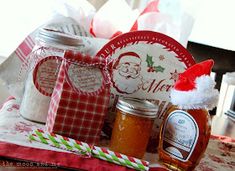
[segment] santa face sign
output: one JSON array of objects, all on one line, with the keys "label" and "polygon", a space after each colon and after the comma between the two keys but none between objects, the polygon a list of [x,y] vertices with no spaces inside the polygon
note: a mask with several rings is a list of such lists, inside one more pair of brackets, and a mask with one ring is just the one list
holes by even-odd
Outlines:
[{"label": "santa face sign", "polygon": [[196,63],[190,53],[181,45],[173,39],[160,33],[149,31],[136,31],[123,34],[113,39],[100,50],[97,54],[97,56],[105,58],[112,64],[111,87],[110,109],[114,109],[118,98],[121,96],[125,96],[149,100],[159,106],[159,110],[157,116],[157,123],[155,126],[156,130],[162,122],[164,110],[169,106],[170,99],[169,97],[171,89],[177,79],[179,73],[183,72],[187,68]]},{"label": "santa face sign", "polygon": [[[117,59],[114,65],[113,66],[113,70],[112,79],[113,86],[116,90],[117,92],[125,94],[131,94],[139,90],[140,86],[142,83],[142,78],[140,74],[141,68],[141,58],[134,52],[128,52],[121,54]],[[119,81],[122,80],[122,82]]]}]

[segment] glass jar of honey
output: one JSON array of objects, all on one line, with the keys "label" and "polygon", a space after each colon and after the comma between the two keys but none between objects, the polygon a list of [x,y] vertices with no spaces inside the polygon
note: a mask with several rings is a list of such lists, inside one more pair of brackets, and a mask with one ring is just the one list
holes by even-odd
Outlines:
[{"label": "glass jar of honey", "polygon": [[112,134],[110,145],[110,149],[117,152],[130,156],[138,158],[143,158],[152,129],[153,123],[157,113],[158,107],[150,102],[145,100],[141,100],[132,98],[119,99],[119,100],[116,106],[117,112],[116,118],[113,129]]},{"label": "glass jar of honey", "polygon": [[197,166],[205,151],[209,141],[211,133],[211,125],[210,116],[208,112],[216,106],[219,92],[215,88],[215,81],[209,76],[213,65],[213,60],[207,60],[192,66],[178,76],[179,77],[171,91],[170,97],[173,105],[166,113],[161,127],[160,134],[159,149],[158,147],[159,158],[162,163],[172,170],[179,171],[192,171]]},{"label": "glass jar of honey", "polygon": [[160,140],[159,147],[158,151],[160,160],[165,165],[172,170],[177,170],[190,171],[194,169],[197,165],[202,157],[205,151],[208,144],[211,133],[211,122],[209,114],[206,109],[190,109],[186,110],[180,109],[176,106],[172,106],[166,113],[160,133]]}]

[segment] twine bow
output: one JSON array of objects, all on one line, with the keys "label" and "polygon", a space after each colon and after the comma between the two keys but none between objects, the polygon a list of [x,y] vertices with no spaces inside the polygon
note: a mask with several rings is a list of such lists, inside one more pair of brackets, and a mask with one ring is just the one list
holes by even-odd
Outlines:
[{"label": "twine bow", "polygon": [[[56,53],[51,55],[47,53],[48,49],[47,47],[40,47],[36,49],[35,49],[23,64],[22,64],[19,76],[19,79],[21,79],[23,69],[24,70],[25,70],[27,75],[31,72],[29,71],[37,72],[39,71],[34,69],[38,66],[37,65],[42,64],[46,61],[52,59],[56,59],[55,61],[57,62],[56,69],[53,71],[56,77],[57,76],[60,69],[64,69],[65,73],[68,83],[73,89],[79,93],[90,94],[94,95],[98,93],[103,90],[106,86],[110,84],[111,80],[110,75],[110,65],[108,65],[108,63],[106,59],[99,57],[96,56],[92,57],[91,56],[82,54],[82,53],[69,50],[65,51],[64,56],[62,57],[57,56]],[[93,92],[87,92],[81,91],[75,86],[74,86],[73,82],[69,73],[68,73],[70,66],[89,68],[98,68],[102,74],[102,82],[100,88],[99,88]],[[33,82],[35,83],[37,88],[40,89],[40,84]],[[46,95],[50,95],[50,93],[42,93]],[[34,72],[34,77],[37,76],[36,72],[35,74]],[[36,80],[36,77],[32,79]],[[79,73],[74,73],[75,75]]]},{"label": "twine bow", "polygon": [[[65,71],[65,76],[66,74],[67,81],[72,88],[76,91],[80,93],[88,94],[92,95],[96,95],[97,94],[110,84],[111,80],[110,75],[110,70],[108,67],[107,60],[103,58],[97,57],[96,56],[92,57],[88,55],[84,55],[80,53],[77,53],[73,51],[66,51],[62,62],[62,66]],[[88,92],[81,90],[75,86],[71,77],[72,77],[69,73],[70,66],[75,67],[75,69],[84,68],[86,70],[84,74],[88,74],[87,77],[89,77],[89,73],[88,69],[94,69],[96,68],[101,72],[102,76],[98,75],[96,75],[98,71],[97,70],[93,70],[91,74],[94,80],[95,79],[100,79],[97,77],[102,77],[101,80],[102,81],[100,87],[96,90],[89,92]],[[75,74],[76,75],[73,77],[78,77],[77,73],[78,74],[83,75],[77,72],[79,72],[79,70],[73,74]]]}]

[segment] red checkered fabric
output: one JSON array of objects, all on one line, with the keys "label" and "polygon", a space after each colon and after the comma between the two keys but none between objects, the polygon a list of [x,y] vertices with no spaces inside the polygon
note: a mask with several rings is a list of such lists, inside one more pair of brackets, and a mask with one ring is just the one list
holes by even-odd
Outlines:
[{"label": "red checkered fabric", "polygon": [[[46,125],[48,131],[63,135],[69,137],[92,144],[94,144],[98,142],[103,124],[104,118],[108,108],[110,93],[110,85],[104,82],[103,88],[96,94],[87,94],[76,91],[74,89],[68,81],[66,75],[68,62],[65,59],[62,63],[51,99]],[[95,61],[96,62],[103,62],[96,59],[92,59],[86,56],[79,55],[75,55],[70,53],[66,53],[65,58],[74,60],[78,60],[83,63],[90,64]]]}]

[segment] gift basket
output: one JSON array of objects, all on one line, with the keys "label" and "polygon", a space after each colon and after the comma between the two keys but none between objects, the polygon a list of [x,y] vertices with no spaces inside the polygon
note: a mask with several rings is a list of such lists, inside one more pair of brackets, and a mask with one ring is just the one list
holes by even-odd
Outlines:
[{"label": "gift basket", "polygon": [[[118,1],[110,0],[100,8],[99,12],[86,12],[82,6],[79,10],[66,4],[68,13],[56,20],[51,21],[32,32],[0,67],[0,77],[6,84],[12,96],[1,106],[0,113],[0,156],[46,164],[50,166],[87,170],[164,170],[173,169],[192,170],[197,166],[208,144],[210,136],[210,127],[207,109],[213,108],[216,103],[218,91],[214,89],[215,82],[208,77],[214,62],[210,60],[197,64],[192,56],[185,48],[189,27],[184,32],[180,27],[185,21],[181,12],[177,13],[178,21],[174,21],[169,13],[164,13],[165,7],[173,8],[180,4],[167,5],[165,6],[158,1],[152,1],[140,12],[131,9],[125,1]],[[128,20],[121,20],[122,15],[129,16]],[[110,17],[110,9],[114,10]],[[233,160],[228,156],[225,160]],[[198,112],[202,119],[197,116]],[[199,165],[196,169],[203,166]]]}]

